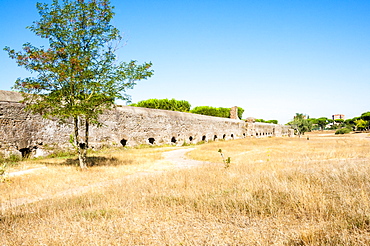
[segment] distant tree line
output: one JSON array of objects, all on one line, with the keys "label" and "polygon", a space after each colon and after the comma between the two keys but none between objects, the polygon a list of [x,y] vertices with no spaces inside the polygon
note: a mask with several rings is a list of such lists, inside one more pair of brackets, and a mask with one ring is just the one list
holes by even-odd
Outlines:
[{"label": "distant tree line", "polygon": [[[147,100],[140,101],[137,103],[131,104],[130,106],[149,108],[176,111],[183,112],[187,112],[204,115],[213,116],[217,117],[230,118],[230,108],[217,107],[205,106],[198,106],[191,110],[191,104],[187,101],[183,100],[169,99],[149,99]],[[241,120],[244,112],[244,108],[238,107],[238,116]]]},{"label": "distant tree line", "polygon": [[352,131],[370,131],[370,111],[361,114],[361,116],[350,119],[335,119],[335,120],[324,117],[316,118],[310,118],[309,116],[299,113],[296,114],[291,122],[287,123],[289,125],[295,130],[296,134],[300,134],[304,135],[305,132],[309,132],[313,130],[337,130],[335,134],[341,134],[348,133]]}]

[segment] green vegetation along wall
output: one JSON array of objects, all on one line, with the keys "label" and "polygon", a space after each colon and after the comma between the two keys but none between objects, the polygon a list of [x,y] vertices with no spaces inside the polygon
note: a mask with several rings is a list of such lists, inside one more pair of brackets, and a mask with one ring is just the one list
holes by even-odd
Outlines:
[{"label": "green vegetation along wall", "polygon": [[135,104],[131,104],[130,106],[140,107],[147,108],[160,109],[174,111],[185,112],[189,112],[191,106],[189,102],[184,100],[166,99],[150,99],[146,100],[140,101],[139,102]]},{"label": "green vegetation along wall", "polygon": [[[220,107],[219,108],[208,106],[198,106],[191,110],[190,111],[191,105],[188,101],[183,100],[169,99],[146,99],[148,100],[143,100],[136,103],[130,105],[130,106],[148,108],[168,110],[173,111],[186,112],[190,112],[196,114],[225,118],[230,118],[230,108],[226,108]],[[241,120],[244,112],[244,108],[238,107],[238,116]],[[275,122],[270,122],[273,123]]]},{"label": "green vegetation along wall", "polygon": [[207,106],[200,106],[196,107],[190,111],[191,113],[205,115],[217,117],[228,118],[230,118],[230,109],[228,108],[224,108],[220,107],[218,108]]}]

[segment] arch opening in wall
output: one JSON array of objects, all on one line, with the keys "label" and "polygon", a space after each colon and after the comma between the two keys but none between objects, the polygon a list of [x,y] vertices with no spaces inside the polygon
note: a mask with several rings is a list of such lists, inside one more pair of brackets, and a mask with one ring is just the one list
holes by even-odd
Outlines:
[{"label": "arch opening in wall", "polygon": [[226,137],[226,134],[223,134],[223,139],[227,138]]},{"label": "arch opening in wall", "polygon": [[213,140],[216,141],[217,137],[217,135],[214,135]]},{"label": "arch opening in wall", "polygon": [[244,132],[243,134],[244,138],[246,135]]},{"label": "arch opening in wall", "polygon": [[193,137],[191,135],[189,138],[189,141],[193,141]]},{"label": "arch opening in wall", "polygon": [[122,139],[120,142],[123,147],[125,147],[127,144],[127,140],[126,139]]},{"label": "arch opening in wall", "polygon": [[206,136],[204,136],[206,135],[202,136],[202,141],[206,141]]},{"label": "arch opening in wall", "polygon": [[172,137],[171,139],[171,143],[176,143],[177,141],[175,137]]},{"label": "arch opening in wall", "polygon": [[234,134],[231,134],[231,138],[234,139]]},{"label": "arch opening in wall", "polygon": [[155,143],[155,139],[153,138],[149,138],[148,141],[150,144],[154,144]]}]

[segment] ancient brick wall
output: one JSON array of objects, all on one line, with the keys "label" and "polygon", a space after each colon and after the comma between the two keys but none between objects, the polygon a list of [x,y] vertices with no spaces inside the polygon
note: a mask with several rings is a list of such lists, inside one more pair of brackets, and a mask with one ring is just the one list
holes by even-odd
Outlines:
[{"label": "ancient brick wall", "polygon": [[[250,136],[260,137],[289,135],[288,127],[279,125],[258,123],[247,123],[242,120],[221,118],[188,113],[170,111],[126,106],[122,106],[106,112],[99,119],[104,125],[100,127],[90,127],[90,147],[97,147],[104,145],[110,145],[133,146],[143,144],[149,144],[160,145],[165,144],[182,145],[186,143],[196,143],[201,141],[238,139]],[[59,124],[57,120],[44,119],[40,116],[31,114],[24,111],[24,105],[19,102],[19,93],[0,91],[0,151],[7,153],[33,148],[42,148],[49,146],[70,147],[69,139],[72,132],[72,124]]]}]

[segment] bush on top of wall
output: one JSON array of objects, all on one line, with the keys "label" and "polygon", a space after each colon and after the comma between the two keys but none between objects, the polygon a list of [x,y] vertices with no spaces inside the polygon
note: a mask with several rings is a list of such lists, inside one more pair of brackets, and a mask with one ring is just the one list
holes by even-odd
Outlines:
[{"label": "bush on top of wall", "polygon": [[139,102],[135,104],[131,104],[130,106],[140,107],[149,108],[160,109],[173,111],[188,112],[189,112],[191,106],[189,102],[184,100],[166,99],[150,99],[146,100],[140,101]]},{"label": "bush on top of wall", "polygon": [[239,119],[242,119],[242,116],[244,112],[244,109],[240,107],[238,107],[238,115]]},{"label": "bush on top of wall", "polygon": [[[130,106],[149,108],[168,110],[174,111],[187,112],[204,115],[213,116],[217,117],[230,118],[230,108],[225,108],[221,107],[217,108],[208,106],[198,106],[191,110],[190,109],[191,106],[189,102],[184,100],[166,99],[149,99],[147,100],[140,101],[137,103],[131,104]],[[241,120],[243,115],[244,109],[238,106],[238,116]]]},{"label": "bush on top of wall", "polygon": [[217,117],[230,118],[230,109],[228,108],[224,108],[220,107],[218,108],[207,106],[200,106],[196,107],[190,111],[192,113],[204,115],[213,116]]}]

